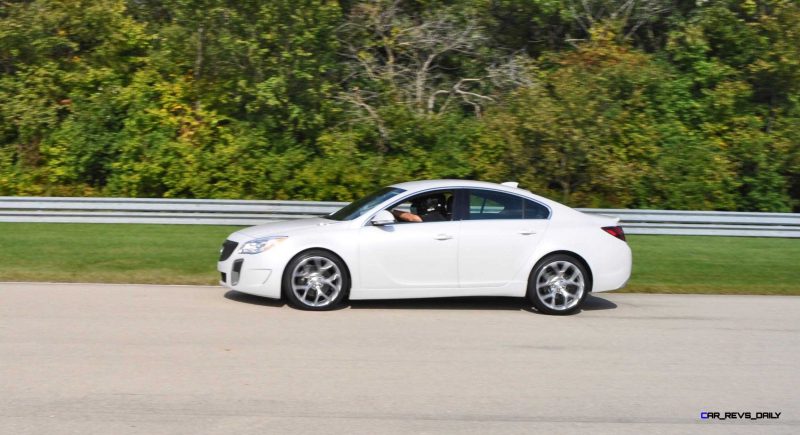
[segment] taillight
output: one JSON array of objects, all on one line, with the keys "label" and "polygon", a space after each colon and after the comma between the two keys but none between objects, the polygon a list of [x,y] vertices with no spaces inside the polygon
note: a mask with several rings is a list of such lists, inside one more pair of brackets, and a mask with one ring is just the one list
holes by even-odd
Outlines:
[{"label": "taillight", "polygon": [[622,227],[620,226],[610,226],[608,227],[602,227],[603,230],[615,237],[623,241],[626,241],[625,235]]}]

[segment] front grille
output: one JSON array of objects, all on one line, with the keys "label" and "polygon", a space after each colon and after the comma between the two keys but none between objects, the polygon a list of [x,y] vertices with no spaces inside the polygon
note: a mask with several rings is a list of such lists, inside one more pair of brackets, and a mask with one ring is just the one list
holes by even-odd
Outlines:
[{"label": "front grille", "polygon": [[220,256],[219,261],[224,261],[228,259],[233,253],[238,245],[238,243],[230,240],[226,240],[223,244],[220,252]]}]

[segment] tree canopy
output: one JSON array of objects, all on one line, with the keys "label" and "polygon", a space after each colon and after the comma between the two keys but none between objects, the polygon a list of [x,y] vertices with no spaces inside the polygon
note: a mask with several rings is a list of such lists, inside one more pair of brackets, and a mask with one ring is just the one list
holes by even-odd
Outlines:
[{"label": "tree canopy", "polygon": [[789,0],[181,0],[6,0],[0,4],[0,195],[54,195],[351,200],[381,185],[422,178],[468,178],[492,181],[519,180],[523,187],[574,206],[800,212],[800,2]]}]

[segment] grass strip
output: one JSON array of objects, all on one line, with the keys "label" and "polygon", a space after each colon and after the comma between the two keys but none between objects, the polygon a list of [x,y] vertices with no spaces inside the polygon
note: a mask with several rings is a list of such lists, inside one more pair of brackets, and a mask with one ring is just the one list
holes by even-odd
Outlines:
[{"label": "grass strip", "polygon": [[226,226],[182,225],[25,223],[0,223],[0,281],[33,281],[174,284],[214,284],[218,282],[218,274],[215,268],[220,246],[225,237],[240,227]]},{"label": "grass strip", "polygon": [[634,256],[633,276],[623,292],[729,294],[757,294],[800,295],[800,239],[738,237],[637,235],[628,237]]},{"label": "grass strip", "polygon": [[[8,223],[0,223],[0,281],[37,281],[171,284],[216,284],[218,279],[215,267],[220,245],[226,236],[240,227],[192,225]],[[696,236],[656,236],[632,235],[627,238],[634,254],[634,270],[630,283],[622,292],[732,294],[765,294],[800,295],[800,240],[792,239]]]}]

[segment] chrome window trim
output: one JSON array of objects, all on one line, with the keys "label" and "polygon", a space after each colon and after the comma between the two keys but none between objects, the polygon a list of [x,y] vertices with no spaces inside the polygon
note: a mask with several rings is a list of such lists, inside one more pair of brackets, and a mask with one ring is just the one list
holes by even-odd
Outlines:
[{"label": "chrome window trim", "polygon": [[[548,217],[545,219],[491,219],[495,221],[518,220],[550,220],[553,214],[553,210],[550,206],[535,199],[521,195],[516,193],[498,189],[464,186],[458,186],[438,187],[425,189],[412,192],[393,203],[389,201],[376,207],[371,213],[364,213],[370,216],[362,223],[361,227],[371,226],[370,222],[377,212],[383,210],[401,203],[407,199],[418,194],[442,190],[457,190],[461,189],[468,190],[482,190],[511,195],[534,202],[545,207],[548,211]],[[449,221],[435,222],[427,222],[430,223],[458,222],[454,220]],[[470,221],[470,219],[464,219],[460,221]],[[387,207],[383,204],[389,204]]]},{"label": "chrome window trim", "polygon": [[[466,188],[469,190],[480,190],[487,191],[515,196],[522,199],[531,201],[544,207],[548,210],[548,214],[547,218],[541,219],[530,219],[526,218],[516,219],[512,218],[506,219],[469,219],[469,215],[464,221],[473,221],[490,220],[494,221],[521,220],[551,220],[553,212],[551,207],[548,205],[536,200],[536,199],[523,196],[516,193],[509,192],[501,190],[486,188],[478,187],[480,188]],[[524,202],[523,204],[523,216],[524,214]]]}]

